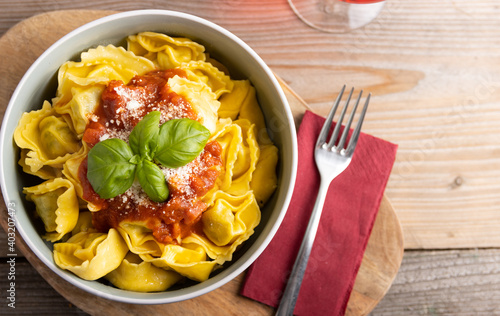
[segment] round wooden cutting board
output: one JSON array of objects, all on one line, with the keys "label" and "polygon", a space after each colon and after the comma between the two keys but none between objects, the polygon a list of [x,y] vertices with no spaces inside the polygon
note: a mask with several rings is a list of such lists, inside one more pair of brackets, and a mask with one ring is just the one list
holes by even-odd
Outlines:
[{"label": "round wooden cutting board", "polygon": [[[114,302],[89,294],[66,282],[44,265],[25,244],[19,236],[16,245],[19,249],[45,280],[70,302],[86,312],[92,314],[121,315],[149,315],[153,314],[172,315],[188,314],[194,315],[271,315],[275,312],[273,308],[238,295],[244,277],[244,273],[222,287],[205,295],[183,302],[161,305],[136,305]],[[0,40],[0,103],[0,118],[4,115],[10,97],[22,76],[39,55],[58,39],[72,30],[95,19],[114,13],[109,11],[74,10],[76,11],[54,11],[35,16],[21,22],[8,31]],[[384,195],[364,256],[347,308],[347,315],[367,315],[385,295],[396,275],[403,257],[403,237],[400,224],[388,199]],[[289,101],[297,126],[303,114],[308,107],[285,83],[281,81],[283,87]],[[1,200],[0,224],[7,230],[7,212],[4,204]]]}]

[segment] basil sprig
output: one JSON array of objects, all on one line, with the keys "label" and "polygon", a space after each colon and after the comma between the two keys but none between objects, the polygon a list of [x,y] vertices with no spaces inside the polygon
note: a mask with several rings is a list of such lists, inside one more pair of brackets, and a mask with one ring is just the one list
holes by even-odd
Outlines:
[{"label": "basil sprig", "polygon": [[127,191],[132,185],[136,178],[144,191],[152,201],[163,202],[168,198],[169,192],[165,177],[157,163],[169,168],[177,168],[185,165],[195,159],[203,149],[210,136],[210,131],[198,122],[187,118],[170,120],[159,126],[161,113],[157,111],[151,111],[134,128],[129,137],[129,144],[117,138],[107,139],[96,144],[88,153],[88,166],[87,177],[95,192],[102,198],[107,199],[112,198]]}]

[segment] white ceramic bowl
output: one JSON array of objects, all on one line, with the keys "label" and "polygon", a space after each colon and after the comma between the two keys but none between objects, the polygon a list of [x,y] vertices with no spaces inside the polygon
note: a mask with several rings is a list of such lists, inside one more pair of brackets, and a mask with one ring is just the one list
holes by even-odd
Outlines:
[{"label": "white ceramic bowl", "polygon": [[[297,161],[297,146],[293,119],[285,96],[272,72],[261,59],[251,48],[230,32],[206,20],[183,13],[159,10],[140,10],[121,13],[109,16],[87,24],[64,36],[41,55],[26,73],[13,94],[5,114],[0,135],[0,183],[4,200],[9,206],[14,205],[17,230],[34,253],[51,269],[65,280],[82,289],[104,298],[123,302],[141,304],[157,304],[174,302],[192,298],[218,288],[242,272],[260,255],[274,235],[284,216],[289,203],[295,180]],[[128,35],[137,33],[142,31],[153,31],[160,32],[173,36],[184,36],[203,44],[213,57],[228,67],[233,78],[249,78],[257,91],[258,98],[266,119],[269,131],[279,149],[278,188],[272,198],[262,210],[262,220],[255,233],[235,254],[233,261],[225,264],[223,269],[217,271],[205,282],[190,284],[159,293],[141,293],[121,290],[97,281],[85,281],[71,273],[60,269],[54,263],[52,253],[52,244],[44,241],[36,229],[37,223],[33,218],[34,205],[26,201],[22,191],[23,186],[27,185],[28,178],[18,166],[19,152],[13,141],[13,132],[23,112],[40,108],[43,100],[49,100],[55,95],[56,85],[56,76],[59,66],[68,60],[76,60],[81,52],[102,44],[120,45]]]}]

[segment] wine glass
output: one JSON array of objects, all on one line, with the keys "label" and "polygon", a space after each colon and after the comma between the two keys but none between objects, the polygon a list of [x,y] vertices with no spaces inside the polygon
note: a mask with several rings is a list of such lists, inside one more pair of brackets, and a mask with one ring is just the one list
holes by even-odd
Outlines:
[{"label": "wine glass", "polygon": [[369,23],[376,18],[384,6],[385,0],[288,0],[291,7],[297,16],[304,22],[311,27],[325,32],[336,33],[344,33],[361,27]]}]

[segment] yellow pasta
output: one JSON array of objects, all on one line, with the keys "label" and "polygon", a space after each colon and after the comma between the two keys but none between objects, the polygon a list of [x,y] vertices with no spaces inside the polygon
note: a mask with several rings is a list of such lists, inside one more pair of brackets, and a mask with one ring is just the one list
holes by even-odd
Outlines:
[{"label": "yellow pasta", "polygon": [[217,119],[217,111],[221,103],[216,98],[214,92],[205,84],[192,81],[177,76],[169,80],[169,84],[172,90],[178,94],[184,96],[193,105],[193,109],[198,113],[201,118],[201,122],[212,134],[215,130]]},{"label": "yellow pasta", "polygon": [[54,244],[54,261],[61,268],[69,270],[83,279],[88,280],[96,280],[104,276],[115,269],[120,265],[128,251],[128,247],[121,237],[115,229],[110,229],[108,233],[79,232],[63,243]]},{"label": "yellow pasta", "polygon": [[264,117],[262,112],[260,109],[256,96],[255,88],[250,85],[247,96],[243,102],[240,108],[239,119],[246,119],[255,124],[257,139],[262,146],[267,144],[272,145],[272,142],[268,134]]},{"label": "yellow pasta", "polygon": [[27,155],[32,151],[26,148],[22,148],[20,153],[20,157],[19,164],[22,168],[25,173],[34,175],[39,177],[42,179],[46,180],[61,177],[62,175],[62,170],[59,168],[53,167],[49,165],[41,165],[41,169],[38,165],[35,169],[37,171],[33,171],[32,166],[33,168],[32,158]]},{"label": "yellow pasta", "polygon": [[[87,156],[89,149],[85,142],[82,142],[82,148],[76,153],[71,156],[64,164],[62,170],[62,175],[66,178],[73,184],[78,197],[83,201],[83,189],[81,184],[78,178],[79,168],[82,162]],[[81,204],[88,205],[84,202],[81,202]]]},{"label": "yellow pasta", "polygon": [[144,32],[136,35],[129,36],[127,40],[129,50],[139,56],[143,56],[156,62],[160,69],[167,69],[179,67],[182,63],[189,62],[193,60],[198,60],[205,61],[206,57],[203,46],[186,38],[173,38],[164,34],[149,32]]},{"label": "yellow pasta", "polygon": [[221,105],[219,108],[218,113],[219,117],[230,118],[235,121],[240,112],[242,106],[251,91],[251,86],[249,80],[238,80],[233,82],[233,87],[232,91],[226,94],[222,95],[220,99]]},{"label": "yellow pasta", "polygon": [[65,235],[73,230],[78,220],[79,212],[79,204],[73,184],[68,180],[61,178],[55,178],[36,186],[26,188],[22,191],[26,194],[27,199],[35,203],[37,213],[45,224],[45,229],[47,233],[44,237],[48,240],[53,242],[62,239]]},{"label": "yellow pasta", "polygon": [[[24,113],[14,133],[14,139],[16,143],[20,148],[25,150],[26,156],[21,165],[31,174],[38,176],[40,170],[46,167],[51,168],[61,169],[64,162],[69,159],[74,152],[76,152],[81,145],[75,135],[64,120],[57,116],[50,103],[45,101],[41,110]],[[47,168],[40,174],[42,178],[47,178]]]},{"label": "yellow pasta", "polygon": [[221,264],[232,259],[232,255],[238,246],[248,239],[253,233],[254,228],[259,224],[261,214],[258,206],[254,198],[250,192],[242,196],[233,196],[221,191],[217,191],[214,203],[205,213],[202,219],[204,226],[204,230],[206,237],[194,234],[185,239],[185,242],[191,242],[201,245],[205,250],[210,258]]},{"label": "yellow pasta", "polygon": [[228,76],[218,69],[213,65],[209,63],[201,61],[194,61],[181,65],[180,68],[187,71],[187,75],[189,80],[202,83],[208,86],[215,95],[215,99],[219,99],[221,95],[231,92],[233,88],[234,84]]},{"label": "yellow pasta", "polygon": [[119,267],[105,276],[106,279],[119,288],[132,291],[145,292],[155,292],[164,291],[183,278],[178,273],[160,268],[159,268],[148,262],[145,262],[136,255],[130,252],[123,260]]},{"label": "yellow pasta", "polygon": [[159,267],[175,271],[181,275],[197,281],[205,281],[213,270],[217,262],[213,261],[208,261],[207,254],[204,248],[196,244],[184,243],[182,245],[176,245],[170,244],[165,246],[163,252],[160,257],[155,257],[149,254],[144,254],[139,256],[146,262],[150,262],[156,266]]},{"label": "yellow pasta", "polygon": [[58,81],[59,85],[57,91],[56,96],[52,101],[55,108],[63,107],[73,96],[72,89],[76,87],[86,87],[93,86],[102,88],[111,80],[121,80],[127,83],[134,75],[141,75],[147,72],[155,69],[154,63],[145,58],[139,57],[121,47],[116,47],[112,45],[105,46],[100,46],[87,52],[81,53],[81,62],[68,62],[62,65],[58,74]]},{"label": "yellow pasta", "polygon": [[160,257],[163,252],[165,245],[162,244],[156,241],[151,232],[151,230],[144,226],[140,223],[121,223],[118,229],[123,238],[126,242],[131,252],[138,255],[143,255],[147,254],[156,257]]},{"label": "yellow pasta", "polygon": [[260,156],[252,176],[250,183],[250,187],[254,194],[258,203],[262,208],[269,199],[277,186],[277,176],[275,171],[278,160],[278,149],[273,145],[263,145],[260,150]]},{"label": "yellow pasta", "polygon": [[73,236],[81,232],[98,232],[93,228],[92,223],[92,217],[91,213],[87,211],[84,211],[79,214],[78,220],[74,228],[71,233],[72,237]]},{"label": "yellow pasta", "polygon": [[234,242],[240,238],[246,239],[252,233],[253,229],[260,221],[260,213],[253,197],[250,192],[245,195],[235,196],[219,191],[213,205],[205,213],[202,219],[204,226],[204,232],[211,242],[218,246],[226,246],[229,244],[236,246],[242,242]]},{"label": "yellow pasta", "polygon": [[100,85],[96,86],[84,87],[75,87],[71,88],[71,100],[63,105],[60,105],[54,109],[58,113],[68,118],[75,132],[78,136],[82,135],[89,121],[89,113],[95,112],[100,102],[101,95],[104,87]]},{"label": "yellow pasta", "polygon": [[[249,80],[233,80],[224,66],[208,56],[203,46],[186,38],[177,38],[153,32],[144,32],[127,37],[127,49],[110,45],[96,47],[82,53],[79,61],[68,61],[59,68],[58,87],[54,99],[44,102],[41,109],[23,115],[14,134],[14,139],[21,152],[19,163],[25,172],[45,180],[41,184],[23,189],[27,199],[34,202],[37,214],[45,225],[45,238],[54,243],[54,261],[61,268],[69,271],[86,280],[106,279],[120,289],[142,292],[164,291],[185,277],[200,282],[207,280],[213,271],[232,259],[234,253],[254,232],[261,219],[260,209],[272,195],[277,185],[276,168],[278,161],[278,150],[267,133],[265,120],[258,103],[255,90]],[[92,188],[87,172],[89,153],[97,144],[111,138],[121,139],[131,146],[128,138],[132,129],[144,116],[143,109],[160,112],[160,125],[172,119],[185,118],[197,121],[209,131],[210,135],[204,148],[195,159],[178,168],[160,166],[170,191],[168,200],[154,204],[143,189],[138,176],[128,190],[109,199],[102,199]],[[154,91],[159,94],[152,97],[144,91]],[[110,113],[116,116],[116,121],[105,116]],[[157,83],[159,88],[144,88]]]},{"label": "yellow pasta", "polygon": [[256,167],[257,160],[259,159],[260,149],[257,143],[254,127],[248,120],[238,120],[233,122],[229,119],[221,120],[214,137],[221,145],[223,149],[224,161],[225,166],[223,174],[221,176],[220,189],[229,193],[237,195],[242,195],[250,190],[250,183]]}]

